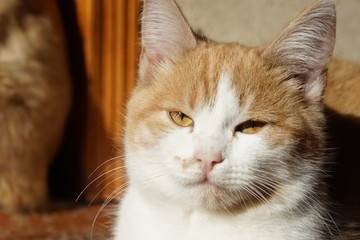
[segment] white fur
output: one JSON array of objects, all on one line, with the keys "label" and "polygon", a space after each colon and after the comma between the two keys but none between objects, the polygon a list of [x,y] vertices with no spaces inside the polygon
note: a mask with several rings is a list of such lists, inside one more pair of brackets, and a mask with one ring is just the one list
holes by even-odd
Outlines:
[{"label": "white fur", "polygon": [[[305,176],[302,180],[288,182],[284,180],[291,175],[281,162],[281,158],[287,156],[286,147],[270,148],[262,133],[249,135],[240,133],[233,134],[236,125],[246,120],[247,107],[241,107],[238,103],[238,95],[232,87],[231,73],[222,73],[218,84],[217,93],[213,103],[197,108],[191,115],[195,123],[194,129],[184,128],[179,128],[165,136],[161,142],[150,148],[140,148],[135,152],[127,151],[126,162],[130,179],[130,186],[123,200],[118,214],[119,218],[115,228],[115,239],[124,240],[136,240],[140,239],[157,240],[194,240],[218,240],[222,239],[233,240],[271,240],[294,239],[298,240],[319,239],[312,220],[316,218],[317,211],[302,214],[291,212],[303,198],[311,182],[311,178]],[[210,186],[195,184],[203,178],[199,162],[190,163],[188,168],[182,168],[182,162],[176,158],[187,159],[192,157],[198,148],[216,148],[221,151],[225,159],[222,163],[216,165],[208,177],[212,183],[230,189],[240,189],[247,186],[249,181],[257,177],[255,170],[260,165],[266,165],[268,161],[272,161],[273,170],[283,182],[284,195],[277,195],[259,205],[254,206],[250,205],[238,212],[225,211],[213,211],[204,204],[203,196]],[[258,194],[259,198],[265,197]]]}]

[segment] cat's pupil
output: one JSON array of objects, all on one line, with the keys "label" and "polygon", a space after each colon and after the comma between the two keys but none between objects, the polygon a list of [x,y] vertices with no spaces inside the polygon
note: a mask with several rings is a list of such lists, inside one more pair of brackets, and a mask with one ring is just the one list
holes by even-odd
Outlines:
[{"label": "cat's pupil", "polygon": [[181,120],[184,120],[185,116],[185,114],[180,112],[179,113]]}]

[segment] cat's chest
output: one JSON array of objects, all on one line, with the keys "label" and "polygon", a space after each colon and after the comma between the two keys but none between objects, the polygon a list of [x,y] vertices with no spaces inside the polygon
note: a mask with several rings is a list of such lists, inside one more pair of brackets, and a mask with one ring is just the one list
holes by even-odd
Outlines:
[{"label": "cat's chest", "polygon": [[222,216],[210,215],[203,212],[193,211],[188,216],[184,217],[183,221],[184,227],[187,231],[186,239],[209,239],[213,240],[222,239],[227,239],[231,240],[240,239],[253,239],[253,233],[251,236],[249,231],[251,227],[250,227],[249,223],[246,224],[239,219],[231,216],[227,217]]},{"label": "cat's chest", "polygon": [[[169,240],[167,239],[177,240],[217,240],[221,239],[234,240],[258,240],[289,239],[290,234],[283,231],[284,223],[276,219],[267,219],[266,216],[255,216],[255,213],[244,214],[240,216],[235,214],[210,214],[207,212],[189,210],[174,206],[167,206],[166,203],[162,204],[154,204],[145,201],[134,194],[129,193],[125,198],[122,204],[125,210],[120,212],[121,217],[118,226],[119,237],[114,239],[128,240],[144,239]],[[297,239],[307,239],[298,237]]]}]

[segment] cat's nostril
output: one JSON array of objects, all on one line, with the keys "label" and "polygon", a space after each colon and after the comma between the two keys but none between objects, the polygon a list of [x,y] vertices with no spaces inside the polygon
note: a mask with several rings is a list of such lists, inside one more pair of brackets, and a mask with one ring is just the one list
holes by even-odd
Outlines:
[{"label": "cat's nostril", "polygon": [[207,162],[211,164],[213,166],[219,163],[223,162],[223,159],[219,158],[219,159],[214,160],[210,161],[212,160],[209,161],[205,159],[206,160],[201,159],[197,159],[197,161],[202,162]]},{"label": "cat's nostril", "polygon": [[219,163],[223,162],[223,159],[219,159],[211,162],[212,166],[214,166]]}]

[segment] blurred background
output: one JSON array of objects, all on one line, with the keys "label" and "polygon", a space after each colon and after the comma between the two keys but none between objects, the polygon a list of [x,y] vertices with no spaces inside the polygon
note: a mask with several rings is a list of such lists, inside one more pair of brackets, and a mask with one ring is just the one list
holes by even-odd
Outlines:
[{"label": "blurred background", "polygon": [[[118,198],[125,180],[118,177],[124,174],[120,169],[122,165],[122,155],[121,138],[125,105],[135,83],[138,56],[140,51],[139,40],[139,23],[138,18],[142,3],[138,0],[48,0],[56,2],[60,19],[64,28],[64,37],[66,41],[68,61],[73,87],[73,103],[62,145],[50,168],[49,179],[49,187],[51,211],[31,214],[0,212],[0,239],[91,239],[104,239],[108,227],[107,222],[111,222],[111,217],[103,216],[102,210],[98,220],[94,220],[103,202],[110,198]],[[245,45],[254,46],[271,41],[300,11],[313,1],[306,0],[176,0],[194,31],[217,41],[230,42],[238,42]],[[360,0],[337,0],[338,23],[335,56],[360,62]],[[84,189],[85,191],[78,202],[74,201]],[[91,202],[94,207],[86,207]]]},{"label": "blurred background", "polygon": [[[224,0],[220,1],[214,0],[177,0],[185,15],[195,31],[209,37],[214,40],[229,42],[238,42],[250,46],[254,46],[271,41],[299,12],[314,1],[310,0],[259,0],[255,1],[249,0]],[[337,36],[335,52],[336,56],[350,60],[356,61],[360,61],[360,16],[359,12],[360,6],[360,1],[356,0],[336,0],[337,16]]]}]

